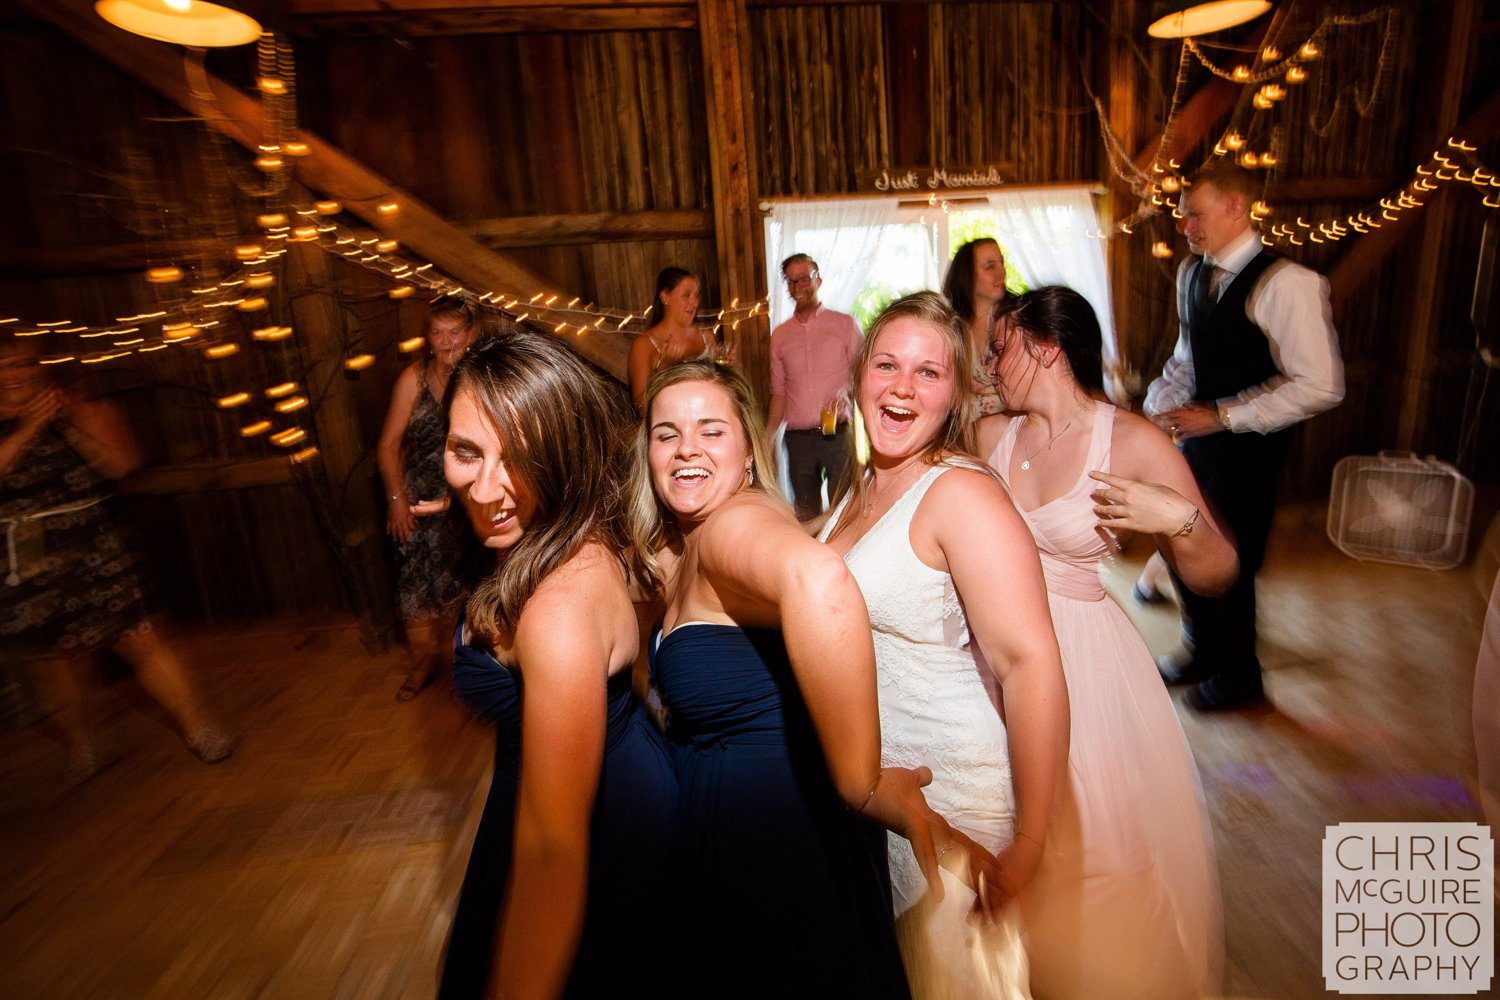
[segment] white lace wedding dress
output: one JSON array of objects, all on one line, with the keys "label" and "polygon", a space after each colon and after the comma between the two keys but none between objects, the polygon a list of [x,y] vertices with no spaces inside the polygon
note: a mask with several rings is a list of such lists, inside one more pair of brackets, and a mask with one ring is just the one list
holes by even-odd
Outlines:
[{"label": "white lace wedding dress", "polygon": [[[935,777],[925,791],[931,807],[992,852],[1007,846],[1013,838],[1014,802],[1006,733],[993,672],[968,649],[968,626],[951,576],[923,564],[908,540],[912,518],[930,486],[948,467],[938,466],[922,475],[844,558],[867,599],[877,661],[883,766],[929,767]],[[907,840],[891,834],[889,852],[894,901],[903,955],[914,996],[922,1000],[957,998],[1029,1000],[1026,961],[1014,911],[998,926],[980,929],[966,923],[976,895],[956,878],[943,870],[944,898],[936,905],[925,898],[927,887]],[[821,537],[825,540],[843,509],[843,503],[830,516]]]}]

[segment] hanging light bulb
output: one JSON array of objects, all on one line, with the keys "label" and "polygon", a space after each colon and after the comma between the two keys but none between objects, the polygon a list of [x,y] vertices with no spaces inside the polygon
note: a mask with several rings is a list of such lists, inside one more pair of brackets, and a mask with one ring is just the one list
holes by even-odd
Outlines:
[{"label": "hanging light bulb", "polygon": [[108,22],[127,31],[153,39],[194,48],[232,47],[256,41],[262,35],[262,28],[253,18],[232,9],[204,0],[100,0],[95,5],[96,14]]},{"label": "hanging light bulb", "polygon": [[1261,15],[1272,6],[1270,0],[1169,0],[1156,6],[1157,17],[1147,28],[1148,35],[1157,38],[1181,38],[1214,32],[1245,23]]}]

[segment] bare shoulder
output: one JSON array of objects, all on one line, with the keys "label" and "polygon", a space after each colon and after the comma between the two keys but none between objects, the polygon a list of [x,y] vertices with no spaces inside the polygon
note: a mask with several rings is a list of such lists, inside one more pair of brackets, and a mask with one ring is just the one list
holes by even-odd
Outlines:
[{"label": "bare shoulder", "polygon": [[699,526],[699,560],[706,569],[720,567],[750,551],[781,554],[790,547],[795,548],[805,541],[819,545],[802,530],[789,506],[784,502],[753,490],[746,490],[732,497]]},{"label": "bare shoulder", "polygon": [[591,541],[583,544],[571,557],[545,577],[537,587],[522,614],[523,625],[528,612],[534,608],[549,612],[566,614],[576,609],[582,619],[597,614],[603,601],[629,600],[625,569],[617,555],[602,543]]},{"label": "bare shoulder", "polygon": [[983,417],[975,423],[976,447],[980,458],[988,461],[1005,432],[1014,418],[1009,415],[1001,413]]},{"label": "bare shoulder", "polygon": [[923,501],[924,506],[929,498],[943,505],[984,500],[997,497],[1008,503],[1008,494],[997,476],[984,469],[964,466],[952,466],[936,478]]},{"label": "bare shoulder", "polygon": [[1174,464],[1181,461],[1181,456],[1169,435],[1155,424],[1141,415],[1117,408],[1114,420],[1111,442],[1112,466],[1116,471],[1137,478],[1154,474],[1152,470],[1160,470],[1163,463]]}]

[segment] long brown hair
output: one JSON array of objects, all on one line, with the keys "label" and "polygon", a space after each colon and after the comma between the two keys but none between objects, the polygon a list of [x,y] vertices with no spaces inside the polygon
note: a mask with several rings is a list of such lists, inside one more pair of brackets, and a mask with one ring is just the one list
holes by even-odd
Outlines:
[{"label": "long brown hair", "polygon": [[764,422],[748,382],[735,370],[708,360],[699,359],[670,365],[655,373],[647,383],[642,410],[632,448],[627,501],[627,528],[642,575],[659,587],[664,581],[664,573],[656,555],[662,548],[680,543],[682,537],[674,516],[656,495],[649,464],[651,413],[656,398],[668,387],[688,382],[707,382],[725,391],[734,407],[752,460],[750,480],[746,487],[785,503],[779,487],[774,461],[765,441]]},{"label": "long brown hair", "polygon": [[596,541],[618,553],[626,542],[623,525],[624,456],[632,416],[623,391],[550,336],[520,329],[475,341],[457,363],[446,394],[445,413],[459,392],[469,392],[496,428],[510,474],[530,493],[536,509],[523,535],[475,589],[466,609],[470,628],[481,639],[493,643],[499,635],[513,635],[524,606],[545,577],[565,563],[587,542]]}]

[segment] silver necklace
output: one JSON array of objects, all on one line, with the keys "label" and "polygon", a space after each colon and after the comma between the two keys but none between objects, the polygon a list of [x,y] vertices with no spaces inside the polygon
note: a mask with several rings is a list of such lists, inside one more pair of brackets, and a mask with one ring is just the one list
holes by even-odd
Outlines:
[{"label": "silver necklace", "polygon": [[912,463],[895,475],[887,485],[878,492],[873,500],[864,506],[861,517],[869,517],[874,509],[883,500],[886,495],[906,474],[906,472],[917,463]]},{"label": "silver necklace", "polygon": [[1059,438],[1070,429],[1074,421],[1071,420],[1043,446],[1032,452],[1032,454],[1024,458],[1020,466],[1022,471],[1029,471],[1031,467],[1031,461],[1040,454],[1050,449],[1055,442]]}]

